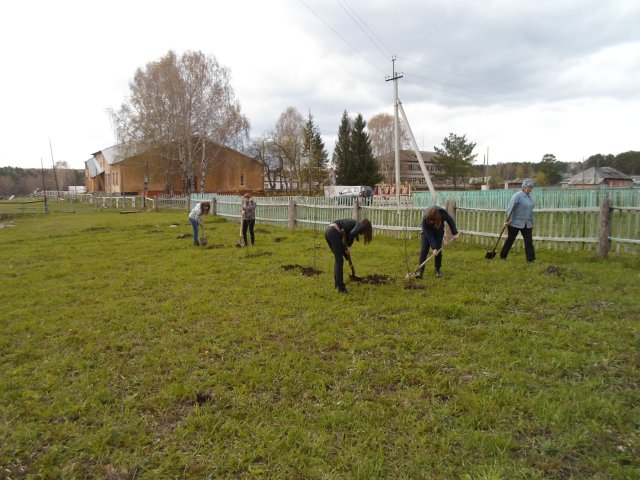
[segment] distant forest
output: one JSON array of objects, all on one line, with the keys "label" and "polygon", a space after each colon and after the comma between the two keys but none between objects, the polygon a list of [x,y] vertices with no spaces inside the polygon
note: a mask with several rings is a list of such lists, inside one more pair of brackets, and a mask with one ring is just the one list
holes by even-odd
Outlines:
[{"label": "distant forest", "polygon": [[50,191],[58,190],[63,191],[68,190],[68,186],[84,186],[84,169],[55,168],[55,173],[53,168],[45,169],[25,169],[17,167],[0,167],[0,197],[21,196],[26,196],[32,194],[37,190],[42,190],[44,185],[44,189]]},{"label": "distant forest", "polygon": [[[545,154],[539,163],[525,162],[512,162],[489,165],[488,173],[491,178],[490,182],[493,188],[501,188],[505,181],[528,177],[533,178],[537,186],[554,185],[564,178],[595,166],[602,167],[611,167],[627,175],[640,175],[640,151],[631,151],[615,155],[606,155],[598,154],[590,157],[583,162],[566,162],[558,161],[553,154]],[[43,188],[43,171],[39,169],[25,169],[17,167],[0,167],[0,197],[8,197],[12,195],[21,196],[29,195]],[[65,168],[64,164],[54,168],[44,169],[44,189],[67,191],[69,186],[84,186],[84,170],[80,170]],[[482,177],[486,174],[484,166],[476,164],[472,166],[471,176]]]},{"label": "distant forest", "polygon": [[[539,163],[527,162],[512,162],[489,165],[488,174],[491,178],[490,183],[493,188],[501,188],[505,181],[526,178],[533,178],[537,186],[550,186],[558,184],[562,179],[579,173],[592,167],[611,167],[629,176],[640,175],[640,151],[631,151],[615,155],[593,155],[583,162],[566,162],[558,161],[553,154],[545,154]],[[485,174],[485,167],[477,164],[473,166],[475,176],[482,178]]]}]

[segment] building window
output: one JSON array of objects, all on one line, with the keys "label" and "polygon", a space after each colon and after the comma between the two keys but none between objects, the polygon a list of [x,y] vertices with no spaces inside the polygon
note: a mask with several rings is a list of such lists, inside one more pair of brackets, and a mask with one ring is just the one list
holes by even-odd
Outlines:
[{"label": "building window", "polygon": [[244,176],[242,173],[240,176],[240,185],[243,186],[244,186]]}]

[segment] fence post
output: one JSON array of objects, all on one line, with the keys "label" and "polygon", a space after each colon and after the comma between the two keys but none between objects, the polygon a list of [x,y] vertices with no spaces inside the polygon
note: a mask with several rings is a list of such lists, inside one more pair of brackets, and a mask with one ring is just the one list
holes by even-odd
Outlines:
[{"label": "fence post", "polygon": [[609,239],[611,232],[611,201],[608,197],[604,197],[600,206],[600,221],[598,238],[599,242],[599,256],[603,258],[607,258],[610,247],[610,243]]},{"label": "fence post", "polygon": [[[455,199],[448,199],[445,204],[445,209],[455,222],[456,220],[456,203]],[[445,242],[447,243],[451,240],[452,234],[449,227],[445,221]]]},{"label": "fence post", "polygon": [[214,217],[217,213],[217,200],[216,198],[212,198],[211,203],[212,203],[211,208],[212,215],[214,215]]},{"label": "fence post", "polygon": [[292,198],[289,202],[289,229],[291,230],[295,230],[297,225],[296,214],[296,204],[295,202]]},{"label": "fence post", "polygon": [[359,204],[358,198],[356,198],[354,202],[352,216],[352,218],[356,220],[356,221],[360,221],[361,219],[361,208]]}]

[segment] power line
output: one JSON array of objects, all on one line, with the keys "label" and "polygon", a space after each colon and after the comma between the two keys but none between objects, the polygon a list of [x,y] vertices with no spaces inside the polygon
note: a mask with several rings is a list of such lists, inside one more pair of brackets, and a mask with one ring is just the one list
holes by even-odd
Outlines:
[{"label": "power line", "polygon": [[334,33],[370,64],[384,75],[385,72],[370,60],[361,52],[332,27],[318,14],[306,4],[303,0],[298,1],[304,6],[317,18],[328,28]]},{"label": "power line", "polygon": [[[488,96],[505,100],[511,100],[506,97],[495,93],[473,89],[445,82],[440,81],[425,77],[409,73],[406,73],[406,75],[428,82],[439,84],[448,87],[481,95]],[[451,91],[452,94],[456,92]],[[449,91],[445,89],[441,90]]]},{"label": "power line", "polygon": [[[346,0],[335,0],[344,10],[347,14],[362,31],[371,41],[374,45],[383,55],[386,59],[392,56],[392,55],[384,43],[366,23],[348,3]],[[387,52],[383,51],[383,48],[386,48]]]},{"label": "power line", "polygon": [[408,58],[402,57],[398,57],[401,59],[424,67],[442,71],[442,72],[472,80],[475,82],[479,82],[506,90],[508,90],[508,87],[494,83],[463,74],[458,73],[438,66],[425,64]]}]

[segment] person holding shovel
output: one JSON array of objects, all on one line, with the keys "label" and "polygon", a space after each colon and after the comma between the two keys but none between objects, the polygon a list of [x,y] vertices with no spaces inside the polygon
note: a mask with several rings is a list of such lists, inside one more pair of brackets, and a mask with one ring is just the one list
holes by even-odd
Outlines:
[{"label": "person holding shovel", "polygon": [[373,235],[372,224],[367,218],[360,221],[351,219],[341,219],[333,222],[325,229],[325,239],[331,250],[334,255],[334,286],[340,294],[348,294],[343,277],[343,267],[345,258],[351,263],[350,248],[355,240],[359,241],[359,235],[363,236],[365,245],[370,243]]},{"label": "person holding shovel", "polygon": [[256,202],[254,201],[249,193],[245,193],[243,197],[242,208],[242,236],[244,241],[244,245],[248,247],[247,234],[247,230],[249,230],[251,241],[251,245],[253,246],[255,242],[254,228],[255,222],[255,218]]},{"label": "person holding shovel", "polygon": [[505,260],[519,232],[521,233],[524,241],[525,253],[527,262],[531,263],[535,261],[535,250],[533,244],[533,214],[534,202],[531,197],[531,193],[534,187],[534,182],[530,179],[525,179],[522,184],[522,190],[514,194],[510,200],[507,211],[507,221],[505,222],[508,232],[508,236],[504,243],[500,253],[500,259]]},{"label": "person holding shovel", "polygon": [[195,207],[190,211],[189,216],[189,220],[192,226],[193,230],[193,237],[195,246],[200,246],[198,238],[198,231],[200,226],[204,226],[201,220],[202,215],[206,215],[209,214],[210,208],[209,202],[203,202],[201,203],[197,203]]},{"label": "person holding shovel", "polygon": [[[459,235],[455,222],[445,209],[435,206],[426,210],[422,220],[421,243],[421,248],[419,260],[420,265],[427,259],[429,248],[433,248],[433,254],[435,258],[435,276],[438,278],[442,277],[441,269],[442,261],[442,247],[445,230],[444,224],[447,223],[453,235],[453,239],[457,239]],[[424,271],[424,265],[418,271],[414,278],[422,278]]]}]

